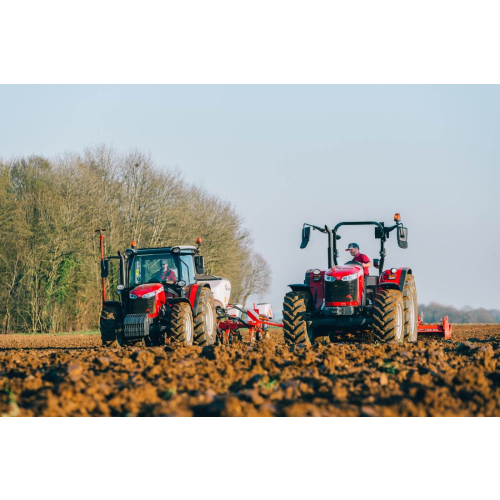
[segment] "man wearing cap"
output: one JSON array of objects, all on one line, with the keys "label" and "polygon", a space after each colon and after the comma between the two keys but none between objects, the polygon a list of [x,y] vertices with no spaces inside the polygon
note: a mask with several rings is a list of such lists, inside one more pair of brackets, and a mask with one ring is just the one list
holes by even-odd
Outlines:
[{"label": "man wearing cap", "polygon": [[353,257],[352,261],[359,262],[364,269],[364,274],[366,277],[369,273],[369,267],[372,266],[372,263],[368,257],[364,254],[360,253],[359,249],[359,245],[356,243],[350,243],[345,251],[349,251],[352,257]]},{"label": "man wearing cap", "polygon": [[176,274],[174,270],[169,268],[169,263],[165,260],[160,260],[160,270],[155,273],[152,278],[162,282],[165,281],[172,281],[176,282],[177,278]]}]

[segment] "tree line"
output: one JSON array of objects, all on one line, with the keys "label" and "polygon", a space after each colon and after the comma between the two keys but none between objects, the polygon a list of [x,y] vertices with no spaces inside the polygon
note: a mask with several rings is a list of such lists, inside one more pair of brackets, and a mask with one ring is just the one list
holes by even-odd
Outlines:
[{"label": "tree line", "polygon": [[[122,155],[107,146],[86,149],[83,153],[66,153],[54,159],[37,156],[24,157],[0,162],[0,230],[0,332],[58,332],[97,328],[100,311],[100,288],[99,239],[94,229],[105,228],[106,255],[110,255],[127,248],[134,239],[139,247],[149,247],[193,244],[198,236],[202,238],[207,272],[229,278],[232,285],[231,301],[244,303],[252,296],[258,298],[268,290],[271,274],[268,264],[261,255],[253,251],[251,235],[244,227],[241,218],[230,203],[186,181],[177,169],[158,168],[150,156],[138,151]],[[116,290],[116,277],[110,280],[110,291]]]},{"label": "tree line", "polygon": [[500,310],[493,309],[489,310],[482,308],[474,309],[470,307],[466,307],[459,309],[450,306],[446,306],[433,302],[432,302],[428,305],[419,305],[419,311],[422,311],[424,316],[424,322],[429,323],[439,322],[444,316],[448,316],[451,323],[500,323]]}]

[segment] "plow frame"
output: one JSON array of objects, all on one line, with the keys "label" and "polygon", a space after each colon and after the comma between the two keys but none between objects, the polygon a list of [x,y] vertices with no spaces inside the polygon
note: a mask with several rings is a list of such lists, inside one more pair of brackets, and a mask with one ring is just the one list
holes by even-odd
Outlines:
[{"label": "plow frame", "polygon": [[[259,311],[254,303],[253,308],[246,310],[235,305],[228,304],[226,310],[219,309],[218,337],[221,343],[229,344],[235,334],[239,334],[239,328],[247,328],[250,336],[250,342],[264,340],[267,336],[267,330],[265,326],[283,327],[283,323],[271,321],[267,316],[260,315]],[[246,321],[238,317],[229,315],[227,312],[228,309],[236,309],[248,318]]]},{"label": "plow frame", "polygon": [[450,340],[452,333],[452,325],[450,324],[448,316],[441,318],[441,323],[437,324],[423,324],[423,312],[418,317],[418,333],[440,333],[444,335],[445,340]]}]

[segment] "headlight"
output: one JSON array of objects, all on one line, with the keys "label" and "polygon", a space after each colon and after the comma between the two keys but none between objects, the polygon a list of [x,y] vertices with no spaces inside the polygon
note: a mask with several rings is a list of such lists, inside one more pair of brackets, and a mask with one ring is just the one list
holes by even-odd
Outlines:
[{"label": "headlight", "polygon": [[336,280],[336,278],[334,276],[328,275],[325,274],[324,279],[325,277],[325,281],[329,281],[331,282]]},{"label": "headlight", "polygon": [[311,272],[315,275],[319,275],[321,273],[320,269],[315,269]]},{"label": "headlight", "polygon": [[142,298],[147,299],[155,296],[156,292],[154,291],[147,293],[142,296]]},{"label": "headlight", "polygon": [[179,280],[177,284],[182,287],[184,287],[186,284],[186,282],[182,280],[180,282]]},{"label": "headlight", "polygon": [[137,299],[137,296],[131,293],[129,295],[130,300],[131,299]]},{"label": "headlight", "polygon": [[353,274],[345,276],[342,279],[342,281],[351,281],[356,279],[357,278],[357,274]]},{"label": "headlight", "polygon": [[178,247],[173,247],[171,250],[172,253],[176,254],[180,252],[180,248]]},{"label": "headlight", "polygon": [[397,269],[395,268],[391,268],[390,272],[393,274],[395,274],[397,271]]}]

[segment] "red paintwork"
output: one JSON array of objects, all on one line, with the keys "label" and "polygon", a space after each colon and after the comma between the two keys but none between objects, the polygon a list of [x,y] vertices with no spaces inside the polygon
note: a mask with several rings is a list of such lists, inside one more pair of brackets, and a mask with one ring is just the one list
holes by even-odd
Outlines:
[{"label": "red paintwork", "polygon": [[[400,281],[401,273],[403,269],[401,268],[400,268],[396,270],[396,273],[391,273],[390,269],[386,269],[382,274],[381,278],[380,279],[380,284],[385,283],[394,283],[398,285],[399,285]],[[395,279],[389,279],[389,276],[394,274],[395,275]]]},{"label": "red paintwork", "polygon": [[194,303],[195,301],[196,295],[198,288],[201,285],[196,284],[192,284],[194,285],[191,285],[188,294],[188,299],[190,303],[192,308],[194,307]]},{"label": "red paintwork", "polygon": [[445,339],[450,341],[452,333],[452,326],[449,322],[448,315],[441,319],[441,324],[425,324],[423,323],[420,315],[418,315],[418,333],[443,333]]},{"label": "red paintwork", "polygon": [[[256,309],[254,304],[254,309],[245,310],[247,317],[246,325],[242,323],[238,318],[233,318],[229,317],[225,320],[218,323],[218,333],[220,340],[229,343],[229,335],[234,331],[236,331],[248,325],[248,332],[250,336],[250,340],[252,343],[254,334],[259,333],[261,334],[261,338],[265,338],[267,334],[263,328],[264,325],[272,326],[283,327],[283,323],[279,323],[271,321],[265,316],[261,316],[258,309]],[[226,309],[230,309],[232,307],[229,303]]]},{"label": "red paintwork", "polygon": [[140,284],[130,292],[139,298],[148,293],[152,292],[156,292],[155,303],[155,310],[148,314],[149,317],[157,317],[159,314],[161,306],[166,303],[166,298],[164,289],[162,284],[156,283]]},{"label": "red paintwork", "polygon": [[329,307],[350,306],[359,306],[361,303],[364,290],[364,275],[363,270],[364,268],[360,265],[349,264],[345,265],[334,266],[330,269],[326,271],[326,275],[333,276],[337,279],[340,279],[345,276],[350,275],[355,271],[359,272],[358,281],[358,301],[332,302],[325,302],[325,306]]},{"label": "red paintwork", "polygon": [[[104,259],[104,255],[103,240],[104,236],[102,231],[103,231],[101,228],[100,230],[96,230],[100,232],[100,250],[101,264]],[[101,286],[102,304],[103,308],[106,300],[105,285],[105,278],[101,278]]]},{"label": "red paintwork", "polygon": [[[326,271],[322,270],[320,274],[320,281],[314,281],[313,278],[314,276],[311,269],[310,272],[310,280],[308,284],[311,289],[316,289],[316,301],[315,305],[316,309],[321,308],[324,300],[324,276]],[[314,298],[314,293],[313,296]]]},{"label": "red paintwork", "polygon": [[337,307],[342,306],[340,307],[349,306],[359,306],[360,304],[360,302],[325,302],[325,306],[328,307]]}]

